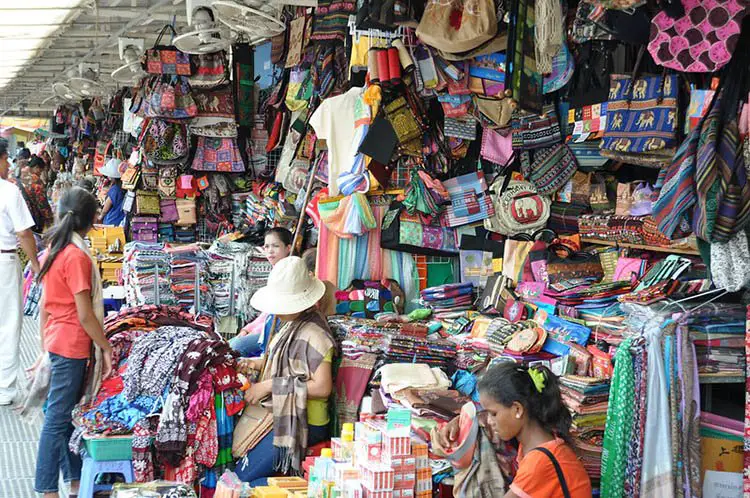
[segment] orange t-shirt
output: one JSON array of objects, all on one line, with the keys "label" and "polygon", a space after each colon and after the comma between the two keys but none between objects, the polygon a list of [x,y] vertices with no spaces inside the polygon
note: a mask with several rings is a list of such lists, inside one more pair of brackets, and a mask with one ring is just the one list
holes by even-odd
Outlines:
[{"label": "orange t-shirt", "polygon": [[78,293],[91,290],[92,264],[90,257],[75,245],[71,243],[60,252],[43,278],[44,300],[44,310],[49,314],[44,331],[44,344],[47,351],[70,359],[85,359],[89,357],[92,342],[82,326],[78,317],[74,296]]},{"label": "orange t-shirt", "polygon": [[[519,465],[517,473],[509,489],[520,498],[563,498],[563,494],[559,479],[551,460],[547,455],[540,451],[530,451],[524,455],[523,448],[519,447],[518,459]],[[583,466],[572,449],[562,439],[556,439],[540,445],[552,453],[557,460],[563,473],[571,498],[591,498],[592,494],[590,479]]]}]

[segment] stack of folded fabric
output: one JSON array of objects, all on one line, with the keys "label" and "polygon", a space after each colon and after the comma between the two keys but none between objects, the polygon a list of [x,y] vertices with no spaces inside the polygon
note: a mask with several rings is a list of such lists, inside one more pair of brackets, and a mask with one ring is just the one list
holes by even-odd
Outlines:
[{"label": "stack of folded fabric", "polygon": [[453,314],[463,312],[471,309],[474,301],[474,287],[472,283],[461,283],[457,284],[449,284],[428,288],[421,291],[421,304],[432,309],[435,318],[440,319],[446,317],[452,317]]},{"label": "stack of folded fabric", "polygon": [[176,303],[170,284],[170,263],[169,256],[164,250],[163,244],[136,242],[131,242],[126,245],[124,252],[122,274],[126,295],[127,306],[139,306],[147,304],[157,304],[172,305]]},{"label": "stack of folded fabric", "polygon": [[489,357],[490,351],[487,341],[478,341],[471,338],[464,338],[458,343],[456,355],[454,363],[457,369],[466,370],[471,372],[475,372],[484,366],[487,362]]},{"label": "stack of folded fabric", "polygon": [[[170,257],[171,288],[178,305],[188,310],[197,305],[195,312],[199,313],[202,309],[211,309],[211,303],[205,276],[207,258],[202,249],[196,245],[177,247],[166,249]],[[196,292],[200,292],[200,299],[197,299]]]},{"label": "stack of folded fabric", "polygon": [[570,375],[560,377],[560,388],[563,400],[572,415],[571,435],[582,462],[592,481],[598,481],[601,476],[601,463],[602,445],[607,413],[610,383],[608,379]]},{"label": "stack of folded fabric", "polygon": [[724,304],[715,304],[711,303],[690,313],[688,320],[688,325],[691,337],[694,341],[699,372],[701,375],[709,374],[713,376],[745,376],[745,310],[742,305]]},{"label": "stack of folded fabric", "polygon": [[547,227],[559,234],[569,234],[578,233],[579,217],[588,210],[588,206],[557,202],[552,202],[550,210],[550,215]]},{"label": "stack of folded fabric", "polygon": [[455,343],[445,340],[434,340],[406,335],[401,334],[391,337],[384,352],[385,360],[386,363],[421,363],[436,367],[449,367],[455,358],[456,354],[456,347]]}]

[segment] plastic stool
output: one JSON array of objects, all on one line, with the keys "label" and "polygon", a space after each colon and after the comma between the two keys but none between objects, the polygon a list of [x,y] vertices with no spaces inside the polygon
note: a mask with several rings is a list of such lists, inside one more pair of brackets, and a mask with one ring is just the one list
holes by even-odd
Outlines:
[{"label": "plastic stool", "polygon": [[82,471],[78,496],[80,498],[93,498],[95,493],[101,491],[111,491],[112,485],[99,485],[95,484],[97,476],[101,474],[118,474],[123,476],[126,483],[130,483],[134,482],[134,472],[131,460],[98,461],[86,456],[83,460]]}]

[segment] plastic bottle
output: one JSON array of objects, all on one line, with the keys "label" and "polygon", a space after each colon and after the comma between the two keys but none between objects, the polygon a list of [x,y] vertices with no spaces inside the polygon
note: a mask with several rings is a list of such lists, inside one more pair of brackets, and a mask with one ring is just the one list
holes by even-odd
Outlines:
[{"label": "plastic bottle", "polygon": [[341,439],[342,453],[342,459],[348,462],[352,462],[354,451],[354,424],[350,423],[344,423],[342,427]]},{"label": "plastic bottle", "polygon": [[311,498],[321,498],[323,495],[324,481],[330,480],[333,476],[333,453],[331,448],[325,448],[321,450],[321,455],[315,459],[311,470],[308,489],[308,496]]}]

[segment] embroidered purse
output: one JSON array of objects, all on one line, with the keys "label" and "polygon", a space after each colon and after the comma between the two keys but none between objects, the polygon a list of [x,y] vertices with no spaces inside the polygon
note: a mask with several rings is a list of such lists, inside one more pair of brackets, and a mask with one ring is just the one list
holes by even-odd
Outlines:
[{"label": "embroidered purse", "polygon": [[440,224],[437,217],[424,217],[417,214],[410,216],[399,202],[392,202],[382,221],[381,248],[423,255],[440,256],[457,256],[458,250],[454,230],[445,227]]},{"label": "embroidered purse", "polygon": [[226,51],[219,51],[219,52],[194,55],[190,56],[195,69],[190,79],[190,86],[194,89],[211,89],[229,84],[229,71]]},{"label": "embroidered purse", "polygon": [[654,156],[671,158],[677,146],[677,103],[678,83],[677,76],[673,74],[665,74],[661,76],[635,76],[644,52],[642,48],[632,76],[612,75],[609,99],[607,106],[607,123],[600,149],[633,156],[627,163],[640,164],[641,156]]},{"label": "embroidered purse", "polygon": [[161,197],[173,197],[176,193],[176,179],[178,175],[178,168],[173,166],[164,166],[159,169],[158,176],[158,190]]},{"label": "embroidered purse", "polygon": [[160,199],[160,212],[159,223],[170,223],[175,222],[179,219],[178,212],[175,199]]},{"label": "embroidered purse", "polygon": [[560,142],[561,131],[556,112],[553,106],[546,106],[544,114],[540,115],[518,112],[512,120],[512,141],[514,150],[527,150],[536,149],[544,147],[550,147]]},{"label": "embroidered purse", "polygon": [[172,32],[172,36],[177,36],[174,28],[170,25],[165,25],[162,29],[153,47],[147,50],[142,63],[143,69],[152,74],[190,76],[192,73],[192,67],[189,55],[182,52],[172,45],[161,45],[161,40],[168,30]]},{"label": "embroidered purse", "polygon": [[240,152],[235,139],[231,138],[213,138],[199,136],[197,142],[197,146],[194,159],[191,166],[193,170],[200,171],[237,173],[245,171],[245,167],[241,157]]},{"label": "embroidered purse", "polygon": [[159,119],[151,119],[144,128],[143,135],[141,141],[142,151],[148,160],[157,165],[166,164],[175,164],[183,162],[186,158],[188,153],[187,132],[186,125],[178,122],[169,122]]},{"label": "embroidered purse", "polygon": [[135,241],[157,243],[158,223],[157,218],[152,216],[137,216],[132,219],[130,227],[131,233],[131,239]]},{"label": "embroidered purse", "polygon": [[112,146],[112,142],[104,141],[98,141],[96,144],[93,167],[93,172],[95,176],[102,176],[100,171],[111,157]]},{"label": "embroidered purse", "polygon": [[158,193],[140,190],[136,194],[136,198],[135,202],[136,206],[136,213],[141,216],[146,215],[151,215],[158,216],[160,213],[160,205]]}]

